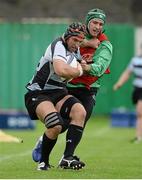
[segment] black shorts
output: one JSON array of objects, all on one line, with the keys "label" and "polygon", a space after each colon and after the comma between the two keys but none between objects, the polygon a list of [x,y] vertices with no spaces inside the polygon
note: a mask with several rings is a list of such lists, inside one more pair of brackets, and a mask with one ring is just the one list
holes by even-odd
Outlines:
[{"label": "black shorts", "polygon": [[135,87],[132,94],[132,100],[133,104],[135,104],[139,101],[137,100],[142,100],[142,88]]},{"label": "black shorts", "polygon": [[39,119],[38,118],[36,114],[36,109],[39,104],[44,101],[51,101],[54,105],[63,98],[67,95],[68,95],[68,93],[67,89],[63,88],[65,89],[52,90],[34,91],[30,91],[25,94],[25,105],[29,114],[30,118],[33,120]]}]

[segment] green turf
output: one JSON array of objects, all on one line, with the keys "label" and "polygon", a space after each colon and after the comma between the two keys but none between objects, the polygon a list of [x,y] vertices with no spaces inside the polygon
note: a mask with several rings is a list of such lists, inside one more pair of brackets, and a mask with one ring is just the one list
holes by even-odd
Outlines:
[{"label": "green turf", "polygon": [[133,144],[129,142],[133,137],[135,133],[135,128],[111,128],[110,123],[108,119],[103,117],[93,117],[87,125],[84,133],[83,138],[76,152],[86,164],[85,168],[78,171],[57,169],[57,165],[62,155],[64,149],[65,141],[65,134],[60,136],[51,156],[51,164],[56,167],[48,171],[41,172],[36,170],[36,163],[33,162],[31,158],[31,152],[37,138],[42,132],[44,128],[39,122],[35,131],[4,131],[10,134],[24,139],[24,143],[20,144],[16,143],[0,143],[0,178],[7,179],[5,178],[23,179],[21,178],[30,179],[94,179],[117,179],[115,178],[124,179],[128,178],[137,179],[142,179],[142,143],[137,144]]}]

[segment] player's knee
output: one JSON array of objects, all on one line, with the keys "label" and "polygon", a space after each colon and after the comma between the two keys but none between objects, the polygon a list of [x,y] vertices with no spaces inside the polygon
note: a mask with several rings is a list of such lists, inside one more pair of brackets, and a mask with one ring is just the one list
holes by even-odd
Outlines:
[{"label": "player's knee", "polygon": [[48,129],[52,129],[52,131],[58,133],[59,131],[59,134],[62,128],[63,122],[63,121],[59,113],[57,112],[53,112],[49,114],[45,117],[44,121],[45,125],[45,127]]},{"label": "player's knee", "polygon": [[73,121],[77,123],[78,124],[80,124],[81,122],[81,124],[85,122],[86,114],[86,112],[83,106],[84,105],[79,104],[81,103],[77,103],[75,104],[74,104],[71,110],[70,114],[72,121],[73,123]]},{"label": "player's knee", "polygon": [[142,112],[141,111],[137,111],[137,117],[142,120]]},{"label": "player's knee", "polygon": [[70,115],[72,108],[74,105],[74,104],[79,103],[81,102],[76,98],[72,96],[68,98],[63,104],[60,110],[61,117],[65,119],[70,119]]},{"label": "player's knee", "polygon": [[75,124],[83,126],[81,125],[84,124],[85,119],[86,115],[86,112],[83,106],[80,101],[76,98],[72,96],[73,97],[69,97],[64,103],[61,108],[60,113],[63,118],[68,119],[69,119],[68,123],[73,122]]}]

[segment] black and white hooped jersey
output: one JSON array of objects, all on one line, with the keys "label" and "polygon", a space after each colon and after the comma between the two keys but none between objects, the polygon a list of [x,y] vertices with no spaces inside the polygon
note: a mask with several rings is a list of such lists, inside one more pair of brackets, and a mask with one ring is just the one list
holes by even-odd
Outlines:
[{"label": "black and white hooped jersey", "polygon": [[59,59],[63,61],[68,64],[69,64],[73,61],[77,61],[77,59],[74,53],[69,52],[65,46],[63,41],[62,38],[57,38],[59,39],[54,40],[47,48],[44,55],[42,56],[36,69],[36,73],[27,85],[26,88],[29,90],[33,91],[37,90],[62,89],[64,86],[65,88],[66,83],[65,79],[61,78],[60,76],[55,73],[53,66],[53,60]]},{"label": "black and white hooped jersey", "polygon": [[134,79],[133,84],[135,87],[139,87],[142,88],[142,57],[138,56],[137,57],[133,57],[128,67],[129,70],[133,72],[134,76]]}]

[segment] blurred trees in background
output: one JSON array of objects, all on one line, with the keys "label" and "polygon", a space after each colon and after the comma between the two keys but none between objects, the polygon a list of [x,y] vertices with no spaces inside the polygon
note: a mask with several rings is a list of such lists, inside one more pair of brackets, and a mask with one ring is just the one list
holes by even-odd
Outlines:
[{"label": "blurred trees in background", "polygon": [[52,18],[50,17],[57,18],[70,18],[76,20],[83,21],[86,13],[89,10],[96,7],[102,9],[106,12],[107,16],[107,22],[114,23],[130,23],[134,24],[141,25],[142,21],[142,0],[0,0],[0,21],[22,21],[24,17],[25,18]]}]

